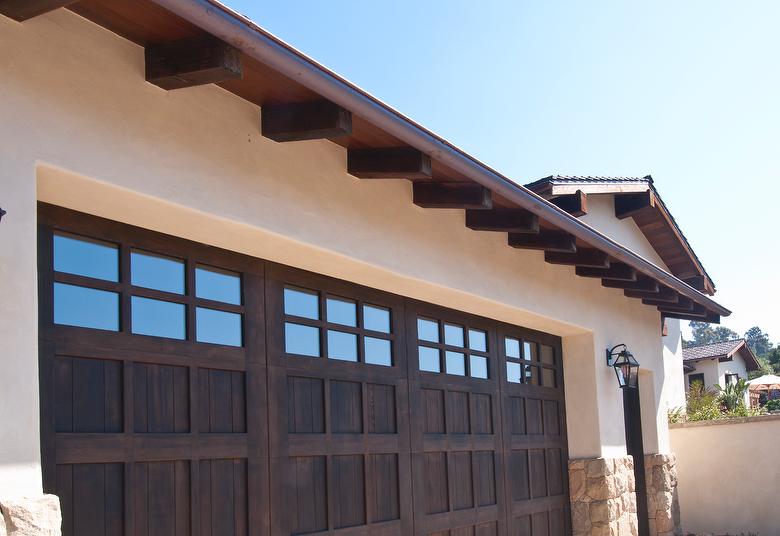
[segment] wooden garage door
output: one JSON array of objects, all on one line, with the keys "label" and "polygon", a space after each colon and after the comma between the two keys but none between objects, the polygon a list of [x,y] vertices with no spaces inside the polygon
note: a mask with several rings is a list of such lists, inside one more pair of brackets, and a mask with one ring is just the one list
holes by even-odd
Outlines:
[{"label": "wooden garage door", "polygon": [[560,339],[340,281],[41,203],[39,228],[41,423],[45,489],[62,497],[65,535],[237,535],[350,534],[513,535],[556,536],[569,533],[565,429]]}]

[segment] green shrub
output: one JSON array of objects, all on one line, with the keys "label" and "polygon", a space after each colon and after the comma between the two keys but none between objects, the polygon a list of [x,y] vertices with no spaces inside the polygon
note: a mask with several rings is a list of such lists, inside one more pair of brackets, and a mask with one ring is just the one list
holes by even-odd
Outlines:
[{"label": "green shrub", "polygon": [[770,400],[766,403],[765,408],[768,411],[780,411],[780,399],[772,399],[774,400]]}]

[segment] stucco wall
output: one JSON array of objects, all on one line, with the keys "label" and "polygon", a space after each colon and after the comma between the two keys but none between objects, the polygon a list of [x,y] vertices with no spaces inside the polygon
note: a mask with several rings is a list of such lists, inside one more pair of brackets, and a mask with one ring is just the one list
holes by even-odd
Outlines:
[{"label": "stucco wall", "polygon": [[584,222],[605,233],[618,242],[630,248],[663,269],[669,269],[645,237],[632,218],[618,219],[615,215],[614,198],[613,194],[588,195],[588,214],[581,217]]},{"label": "stucco wall", "polygon": [[0,226],[0,340],[4,341],[4,387],[0,392],[0,494],[40,491],[39,458],[35,221],[37,199],[129,223],[563,336],[571,457],[617,457],[625,455],[622,405],[613,372],[604,365],[604,348],[626,342],[652,378],[645,415],[647,429],[653,428],[653,443],[645,445],[647,453],[669,449],[661,394],[665,373],[658,311],[590,279],[575,277],[573,268],[545,264],[542,253],[509,249],[504,233],[477,233],[465,228],[463,210],[422,210],[411,203],[411,184],[405,181],[361,181],[346,174],[345,149],[324,141],[278,144],[259,136],[259,108],[212,85],[168,93],[143,81],[143,49],[61,9],[21,25],[0,17],[0,140],[0,203],[9,212]]},{"label": "stucco wall", "polygon": [[709,388],[718,385],[725,388],[725,378],[726,374],[738,374],[739,378],[747,380],[748,374],[745,363],[741,356],[735,355],[731,361],[720,362],[716,359],[712,360],[702,360],[695,363],[696,370],[686,374],[685,385],[687,392],[688,386],[688,376],[692,374],[704,374],[705,387]]},{"label": "stucco wall", "polygon": [[780,416],[767,416],[725,422],[719,421],[672,425],[670,432],[672,448],[677,455],[678,487],[683,530],[699,534],[757,534],[761,536],[780,536],[780,512],[777,507],[780,487],[780,469],[777,440],[780,435]]},{"label": "stucco wall", "polygon": [[662,398],[665,402],[668,410],[672,410],[678,408],[684,408],[686,404],[686,379],[683,368],[681,326],[681,322],[676,319],[666,319],[667,331],[667,335],[663,337],[664,350],[663,348],[665,373],[667,379],[662,388]]}]

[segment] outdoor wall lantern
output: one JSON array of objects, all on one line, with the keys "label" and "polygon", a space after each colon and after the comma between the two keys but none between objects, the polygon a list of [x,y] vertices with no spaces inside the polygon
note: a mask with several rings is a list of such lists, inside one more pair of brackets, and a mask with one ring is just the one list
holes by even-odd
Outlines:
[{"label": "outdoor wall lantern", "polygon": [[628,350],[626,344],[619,344],[606,351],[607,366],[614,368],[620,388],[637,388],[638,384],[638,375],[639,363]]},{"label": "outdoor wall lantern", "polygon": [[2,220],[2,218],[7,212],[1,208],[0,209],[0,220]]}]

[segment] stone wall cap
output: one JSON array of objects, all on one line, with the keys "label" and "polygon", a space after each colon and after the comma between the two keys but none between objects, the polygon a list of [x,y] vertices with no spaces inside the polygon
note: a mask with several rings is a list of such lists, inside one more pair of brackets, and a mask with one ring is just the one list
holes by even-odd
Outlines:
[{"label": "stone wall cap", "polygon": [[726,419],[722,419],[703,421],[698,421],[688,422],[669,424],[669,430],[696,427],[709,426],[716,426],[723,425],[756,423],[768,421],[780,421],[780,414],[773,414],[771,415],[766,415],[750,417],[742,417]]}]

